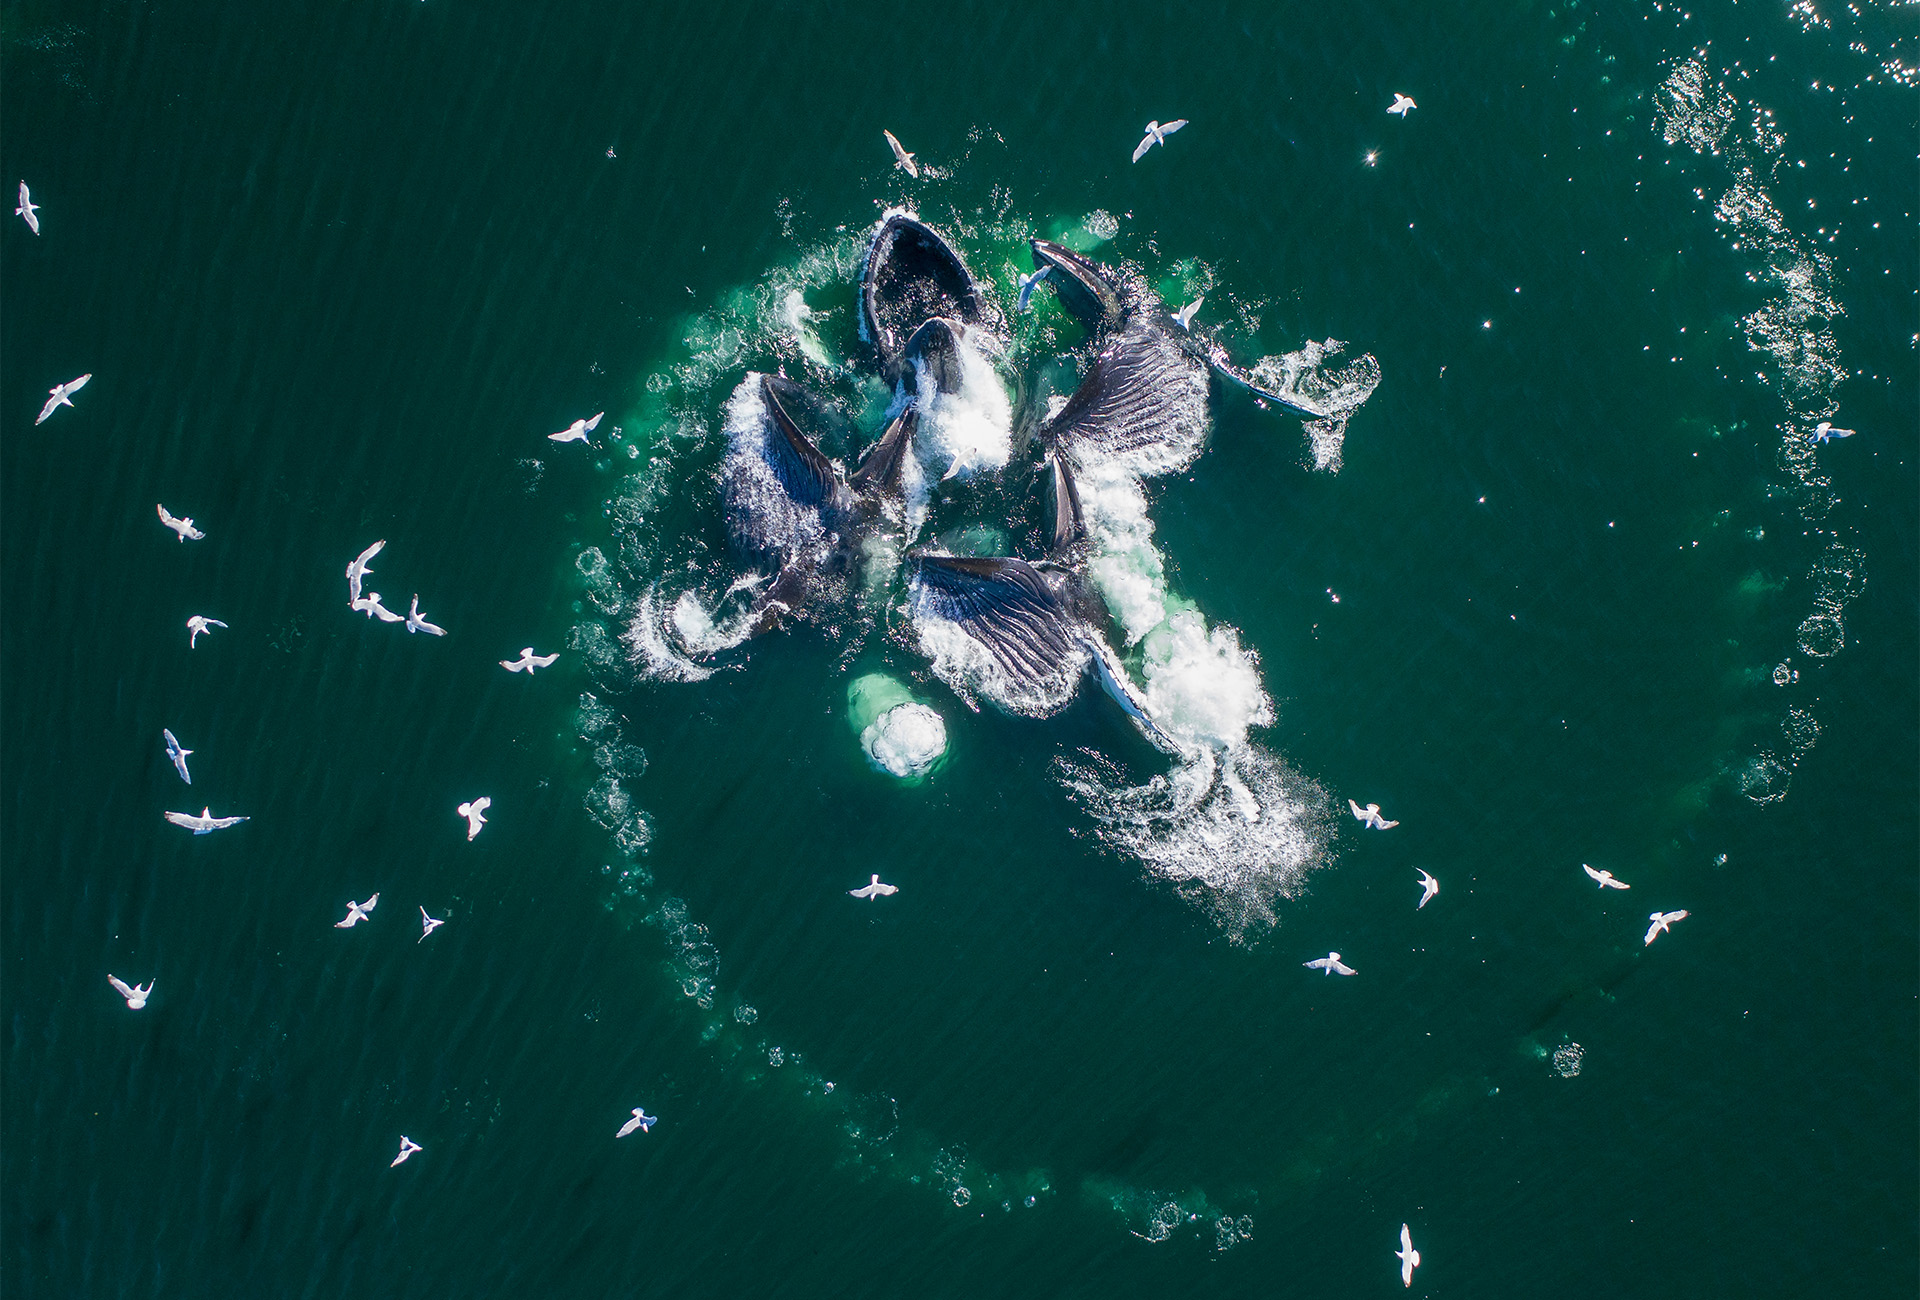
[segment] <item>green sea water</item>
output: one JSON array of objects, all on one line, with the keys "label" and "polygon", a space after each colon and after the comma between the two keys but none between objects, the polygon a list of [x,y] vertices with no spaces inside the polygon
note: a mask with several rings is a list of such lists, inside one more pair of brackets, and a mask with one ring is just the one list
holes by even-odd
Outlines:
[{"label": "green sea water", "polygon": [[[1398,1225],[1423,1253],[1412,1291],[1435,1296],[1911,1296],[1920,1267],[1920,947],[1916,39],[1911,6],[1800,4],[896,7],[713,4],[695,10],[388,0],[342,7],[12,3],[0,10],[0,181],[32,185],[42,234],[11,217],[0,239],[0,760],[7,798],[0,826],[0,1284],[9,1296],[1399,1295]],[[1335,338],[1381,373],[1321,468],[1300,420],[1215,381],[1206,454],[1147,490],[1168,600],[1234,637],[1270,702],[1246,737],[1283,778],[1255,791],[1300,832],[1271,853],[1246,821],[1124,840],[1069,774],[1111,793],[1170,770],[1091,684],[1051,719],[972,708],[929,670],[898,616],[805,623],[670,672],[642,651],[663,607],[732,576],[716,486],[728,394],[748,371],[780,367],[836,397],[862,445],[887,403],[865,371],[851,287],[868,230],[896,205],[935,223],[1007,299],[1033,233],[1134,268],[1244,366]],[[947,755],[914,784],[874,771],[859,744],[871,674],[942,715]],[[1043,291],[1004,369],[1014,389],[1070,388],[1080,338]],[[345,609],[343,565],[380,538],[371,586],[450,629],[414,638]],[[252,820],[196,838],[161,819],[196,802]],[[563,658],[531,679],[495,666],[529,643]],[[46,388],[84,372],[92,383],[36,428]],[[188,791],[161,752],[163,726],[195,751]],[[209,534],[181,545],[154,520],[156,500]],[[594,448],[543,436],[605,409]],[[1191,125],[1132,165],[1146,120]],[[484,793],[491,822],[469,843],[454,806]],[[883,127],[920,155],[920,181],[892,168]],[[1360,974],[1333,980],[1300,964],[1337,948]],[[156,987],[129,1012],[107,973]],[[1647,947],[1650,909],[1691,914]],[[1349,796],[1401,822],[1362,831]],[[185,618],[229,622],[189,651]],[[332,924],[378,890],[368,925]],[[615,1140],[636,1104],[659,1124]],[[876,872],[898,895],[849,899]],[[1602,893],[1583,862],[1632,882]],[[449,923],[419,943],[418,906]],[[1860,432],[1816,445],[1820,419]],[[1443,891],[1417,911],[1419,868]]]}]

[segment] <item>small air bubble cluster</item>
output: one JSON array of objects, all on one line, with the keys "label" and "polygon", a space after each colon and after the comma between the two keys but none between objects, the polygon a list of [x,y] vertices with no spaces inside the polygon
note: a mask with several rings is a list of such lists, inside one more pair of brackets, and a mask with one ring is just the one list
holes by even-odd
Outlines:
[{"label": "small air bubble cluster", "polygon": [[1573,1078],[1581,1072],[1585,1050],[1579,1043],[1567,1043],[1557,1048],[1552,1055],[1553,1066],[1559,1076],[1565,1078]]}]

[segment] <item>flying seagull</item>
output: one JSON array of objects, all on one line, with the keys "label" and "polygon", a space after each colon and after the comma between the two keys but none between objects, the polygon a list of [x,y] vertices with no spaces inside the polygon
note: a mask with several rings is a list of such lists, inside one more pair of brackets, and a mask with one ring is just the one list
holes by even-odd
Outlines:
[{"label": "flying seagull", "polygon": [[204,532],[194,527],[194,522],[191,517],[176,518],[169,513],[163,504],[157,504],[158,517],[164,526],[176,532],[181,542],[191,539],[200,540],[205,537]]},{"label": "flying seagull", "polygon": [[1321,969],[1329,976],[1337,973],[1344,976],[1351,976],[1357,973],[1355,969],[1344,964],[1340,959],[1340,953],[1330,952],[1326,958],[1316,959],[1303,963],[1304,967]]},{"label": "flying seagull", "polygon": [[1349,799],[1350,808],[1354,817],[1368,827],[1384,830],[1398,825],[1398,820],[1387,820],[1382,816],[1378,805],[1370,803],[1363,808],[1356,801]]},{"label": "flying seagull", "polygon": [[1813,432],[1813,437],[1816,442],[1826,442],[1833,437],[1844,438],[1854,436],[1857,431],[1849,429],[1843,429],[1833,426],[1830,422],[1822,421],[1817,424]]},{"label": "flying seagull", "polygon": [[163,728],[163,741],[169,759],[185,783],[192,784],[186,760],[189,755],[194,752],[181,746],[169,729]]},{"label": "flying seagull", "polygon": [[420,1144],[414,1143],[408,1136],[402,1135],[399,1152],[390,1164],[390,1168],[395,1167],[409,1159],[411,1155],[424,1149]]},{"label": "flying seagull", "polygon": [[907,152],[891,132],[883,129],[883,134],[895,158],[897,166],[908,173],[910,177],[917,179],[920,173],[915,161],[916,154]]},{"label": "flying seagull", "polygon": [[1421,1263],[1420,1253],[1412,1247],[1408,1225],[1403,1223],[1400,1230],[1401,1250],[1394,1252],[1401,1262],[1401,1275],[1405,1286],[1410,1288],[1414,1269]]},{"label": "flying seagull", "polygon": [[473,801],[460,804],[456,810],[458,815],[468,819],[468,838],[471,842],[479,833],[486,821],[484,813],[491,805],[492,801],[490,797],[482,797]]},{"label": "flying seagull", "polygon": [[350,608],[356,611],[366,613],[371,619],[376,617],[381,621],[390,623],[406,621],[406,617],[385,608],[381,603],[381,596],[377,591],[350,601]]},{"label": "flying seagull", "polygon": [[1184,330],[1190,330],[1191,321],[1204,302],[1204,294],[1172,313],[1172,319]]},{"label": "flying seagull", "polygon": [[91,373],[80,375],[74,380],[59,384],[49,390],[50,396],[36,420],[37,425],[47,420],[58,407],[63,405],[72,407],[71,395],[77,392],[91,380]]},{"label": "flying seagull", "polygon": [[416,592],[412,597],[409,613],[404,620],[409,633],[424,632],[437,636],[447,635],[444,629],[428,621],[418,612],[418,597]]},{"label": "flying seagull", "polygon": [[1407,96],[1396,92],[1392,104],[1386,111],[1390,114],[1397,114],[1405,118],[1407,114],[1417,106],[1414,100]]},{"label": "flying seagull", "polygon": [[1610,870],[1597,870],[1586,864],[1582,864],[1583,870],[1591,878],[1603,889],[1609,888],[1621,890],[1631,889],[1630,885],[1615,878]]},{"label": "flying seagull", "polygon": [[884,895],[891,895],[898,892],[898,886],[882,883],[876,873],[870,877],[870,885],[854,890],[848,891],[851,896],[871,900]]},{"label": "flying seagull", "polygon": [[1417,905],[1417,910],[1424,907],[1428,902],[1440,892],[1439,882],[1431,875],[1424,870],[1416,868],[1420,875],[1423,888],[1422,895]]},{"label": "flying seagull", "polygon": [[357,602],[361,596],[363,577],[372,572],[369,561],[387,544],[384,539],[375,542],[358,555],[345,569],[350,589],[350,602]]},{"label": "flying seagull", "polygon": [[1145,129],[1145,136],[1132,153],[1132,162],[1137,163],[1155,144],[1164,145],[1166,136],[1179,130],[1189,123],[1183,119],[1163,124],[1151,120]]},{"label": "flying seagull", "polygon": [[548,435],[549,439],[557,442],[588,441],[587,434],[597,428],[605,413],[601,412],[588,419],[576,419],[563,431]]},{"label": "flying seagull", "polygon": [[209,808],[203,808],[203,812],[198,815],[168,811],[164,813],[165,819],[174,824],[189,829],[196,835],[201,835],[229,827],[249,819],[244,816],[221,817],[217,818],[212,816]]},{"label": "flying seagull", "polygon": [[155,981],[151,980],[144,986],[131,986],[109,973],[108,980],[117,993],[125,999],[129,1009],[138,1010],[145,1007],[149,996],[154,986]]},{"label": "flying seagull", "polygon": [[536,655],[531,646],[523,648],[517,659],[499,661],[501,666],[512,673],[524,671],[531,675],[535,669],[547,667],[556,662],[559,654]]},{"label": "flying seagull", "polygon": [[430,917],[422,905],[420,911],[422,921],[423,933],[417,942],[421,942],[436,929],[446,923],[445,919],[435,919]]},{"label": "flying seagull", "polygon": [[1646,933],[1643,946],[1651,944],[1658,935],[1669,930],[1672,924],[1688,917],[1689,912],[1685,909],[1671,912],[1654,912],[1649,914],[1649,918],[1652,923]]},{"label": "flying seagull", "polygon": [[370,919],[369,913],[376,908],[379,895],[377,891],[364,903],[349,901],[347,914],[342,921],[334,923],[334,928],[351,928],[361,922]]},{"label": "flying seagull", "polygon": [[1023,273],[1019,275],[1019,288],[1016,308],[1018,313],[1024,314],[1028,309],[1033,290],[1040,282],[1048,277],[1053,266],[1049,264],[1032,273]]},{"label": "flying seagull", "polygon": [[31,201],[28,184],[24,180],[19,183],[18,204],[14,214],[22,216],[32,232],[37,236],[40,232],[37,214],[39,206]]},{"label": "flying seagull", "polygon": [[632,1117],[617,1131],[616,1138],[623,1138],[637,1130],[645,1133],[650,1132],[652,1125],[656,1123],[659,1117],[645,1115],[642,1107],[635,1107],[632,1111]]},{"label": "flying seagull", "polygon": [[210,633],[210,629],[214,627],[225,629],[228,625],[219,620],[209,618],[199,615],[194,615],[187,620],[186,625],[190,632],[190,649],[195,648],[198,635],[205,633]]}]

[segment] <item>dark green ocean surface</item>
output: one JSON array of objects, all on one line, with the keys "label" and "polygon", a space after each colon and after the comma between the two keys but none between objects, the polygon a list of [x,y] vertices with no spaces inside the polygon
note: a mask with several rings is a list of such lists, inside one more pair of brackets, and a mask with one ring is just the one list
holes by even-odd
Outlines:
[{"label": "dark green ocean surface", "polygon": [[[0,12],[0,181],[32,185],[43,232],[0,231],[1,740],[0,1286],[8,1296],[1358,1296],[1403,1294],[1393,1250],[1403,1220],[1423,1255],[1414,1294],[1484,1297],[1912,1296],[1920,1266],[1920,764],[1917,760],[1916,24],[1911,6],[1755,3],[1276,6],[635,6],[388,0],[340,5],[7,4]],[[1273,714],[1250,738],[1281,770],[1305,851],[1285,872],[1214,889],[1168,878],[1236,862],[1234,842],[1183,841],[1169,860],[1116,846],[1067,771],[1138,786],[1169,769],[1096,689],[1044,721],[970,708],[929,671],[897,619],[814,622],[713,655],[702,680],[669,681],[631,649],[681,590],[727,585],[716,475],[727,395],[749,370],[787,366],[877,433],[851,288],[868,230],[900,204],[942,227],[1006,298],[1030,233],[1074,239],[1179,298],[1206,290],[1196,328],[1245,365],[1332,337],[1382,375],[1347,427],[1338,471],[1314,469],[1300,420],[1215,380],[1205,456],[1147,489],[1167,589],[1252,653]],[[875,772],[849,724],[849,684],[884,671],[943,716],[950,752],[918,786]],[[414,638],[345,609],[345,562],[384,537],[369,585],[450,629]],[[1024,385],[1080,341],[1047,291],[1019,326],[1008,381]],[[196,802],[252,820],[203,838],[161,820]],[[74,407],[32,424],[49,386],[87,371]],[[528,643],[563,658],[532,679],[496,667]],[[595,448],[542,436],[604,408]],[[190,791],[164,760],[163,726],[194,750]],[[1192,124],[1131,165],[1147,119]],[[484,793],[491,823],[468,843],[454,805]],[[882,127],[920,154],[921,181],[891,168]],[[209,534],[181,545],[155,521],[156,500]],[[1350,795],[1401,821],[1380,834],[1345,815]],[[1349,981],[1301,968],[1334,948],[1361,972]],[[661,1118],[650,1134],[613,1138],[633,1105]],[[901,892],[869,903],[845,894],[875,872]],[[1692,914],[1646,947],[1650,909]],[[1597,891],[1580,864],[1613,869],[1632,892]],[[129,1012],[107,973],[156,988]],[[230,622],[188,651],[185,618]],[[377,889],[370,924],[331,924]],[[417,943],[420,905],[449,924]],[[1819,419],[1860,433],[1816,446]],[[1443,886],[1419,911],[1416,867]],[[389,1169],[403,1132],[425,1151]]]}]

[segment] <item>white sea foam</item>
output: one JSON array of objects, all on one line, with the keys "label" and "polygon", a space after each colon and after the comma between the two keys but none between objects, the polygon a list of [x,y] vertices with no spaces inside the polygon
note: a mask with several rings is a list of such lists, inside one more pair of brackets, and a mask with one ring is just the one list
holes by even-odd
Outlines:
[{"label": "white sea foam", "polygon": [[974,342],[971,335],[956,342],[962,377],[958,393],[940,393],[922,358],[915,358],[915,383],[920,420],[914,443],[915,454],[928,474],[939,478],[952,477],[965,481],[983,473],[994,473],[1008,466],[1012,448],[1012,408],[1004,385],[993,365]]},{"label": "white sea foam", "polygon": [[916,703],[902,703],[887,710],[861,733],[861,744],[869,759],[879,769],[899,778],[924,776],[947,751],[947,737],[944,721],[931,707]]}]

